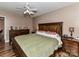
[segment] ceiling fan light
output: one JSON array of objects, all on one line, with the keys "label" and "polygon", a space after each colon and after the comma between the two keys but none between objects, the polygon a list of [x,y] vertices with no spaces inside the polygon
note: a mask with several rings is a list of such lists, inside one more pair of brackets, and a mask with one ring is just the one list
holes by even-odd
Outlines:
[{"label": "ceiling fan light", "polygon": [[24,11],[24,14],[26,14],[26,11]]},{"label": "ceiling fan light", "polygon": [[26,10],[27,13],[29,13],[29,10]]},{"label": "ceiling fan light", "polygon": [[29,13],[29,11],[27,10],[23,12],[25,13],[23,14]]}]

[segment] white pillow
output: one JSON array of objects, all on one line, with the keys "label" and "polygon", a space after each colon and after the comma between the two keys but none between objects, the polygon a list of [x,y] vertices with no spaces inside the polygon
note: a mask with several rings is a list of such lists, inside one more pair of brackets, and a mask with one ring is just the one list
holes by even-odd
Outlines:
[{"label": "white pillow", "polygon": [[45,31],[37,31],[36,34],[43,35],[45,35]]},{"label": "white pillow", "polygon": [[48,32],[44,31],[37,31],[36,34],[42,35],[53,38],[60,36],[55,32],[51,32],[47,31]]},{"label": "white pillow", "polygon": [[49,32],[43,31],[37,31],[36,34],[37,34],[49,37],[54,38],[56,38],[58,41],[60,46],[62,44],[61,37],[59,36],[60,35],[55,32],[53,32],[47,31]]}]

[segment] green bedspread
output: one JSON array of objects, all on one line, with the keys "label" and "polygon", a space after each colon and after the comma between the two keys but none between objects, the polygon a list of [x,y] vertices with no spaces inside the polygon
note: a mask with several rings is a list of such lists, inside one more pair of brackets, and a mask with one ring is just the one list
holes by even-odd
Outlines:
[{"label": "green bedspread", "polygon": [[21,48],[25,53],[28,57],[47,57],[51,55],[52,53],[53,55],[54,50],[58,48],[58,43],[57,39],[54,38],[54,39],[47,37],[35,34],[30,34],[26,35],[23,35],[15,37],[16,42],[18,43]]}]

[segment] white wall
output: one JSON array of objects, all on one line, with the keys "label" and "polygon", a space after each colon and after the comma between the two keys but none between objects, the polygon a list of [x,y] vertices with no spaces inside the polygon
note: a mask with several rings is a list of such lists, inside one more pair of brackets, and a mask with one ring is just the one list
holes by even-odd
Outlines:
[{"label": "white wall", "polygon": [[43,15],[39,16],[34,19],[34,26],[35,24],[34,28],[36,29],[37,28],[37,24],[42,23],[55,22],[63,22],[63,34],[67,34],[70,35],[69,31],[69,27],[75,27],[74,37],[75,37],[79,36],[79,3],[75,4],[74,5],[63,8],[60,9],[49,13],[47,13]]},{"label": "white wall", "polygon": [[5,33],[4,31],[5,35],[5,41],[8,42],[9,40],[9,32],[10,26],[12,26],[16,27],[14,26],[19,27],[27,27],[32,31],[33,30],[32,25],[33,25],[32,22],[32,18],[28,16],[26,17],[25,18],[22,14],[22,16],[17,14],[18,13],[13,13],[6,11],[1,11],[0,9],[0,17],[5,17]]}]

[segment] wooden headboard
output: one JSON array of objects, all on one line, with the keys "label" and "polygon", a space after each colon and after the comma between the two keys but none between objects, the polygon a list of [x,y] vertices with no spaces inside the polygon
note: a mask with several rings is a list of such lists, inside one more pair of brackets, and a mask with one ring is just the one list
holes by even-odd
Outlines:
[{"label": "wooden headboard", "polygon": [[55,22],[53,23],[48,23],[38,24],[38,30],[41,31],[41,30],[44,31],[49,31],[58,33],[61,37],[62,35],[62,30],[63,22]]}]

